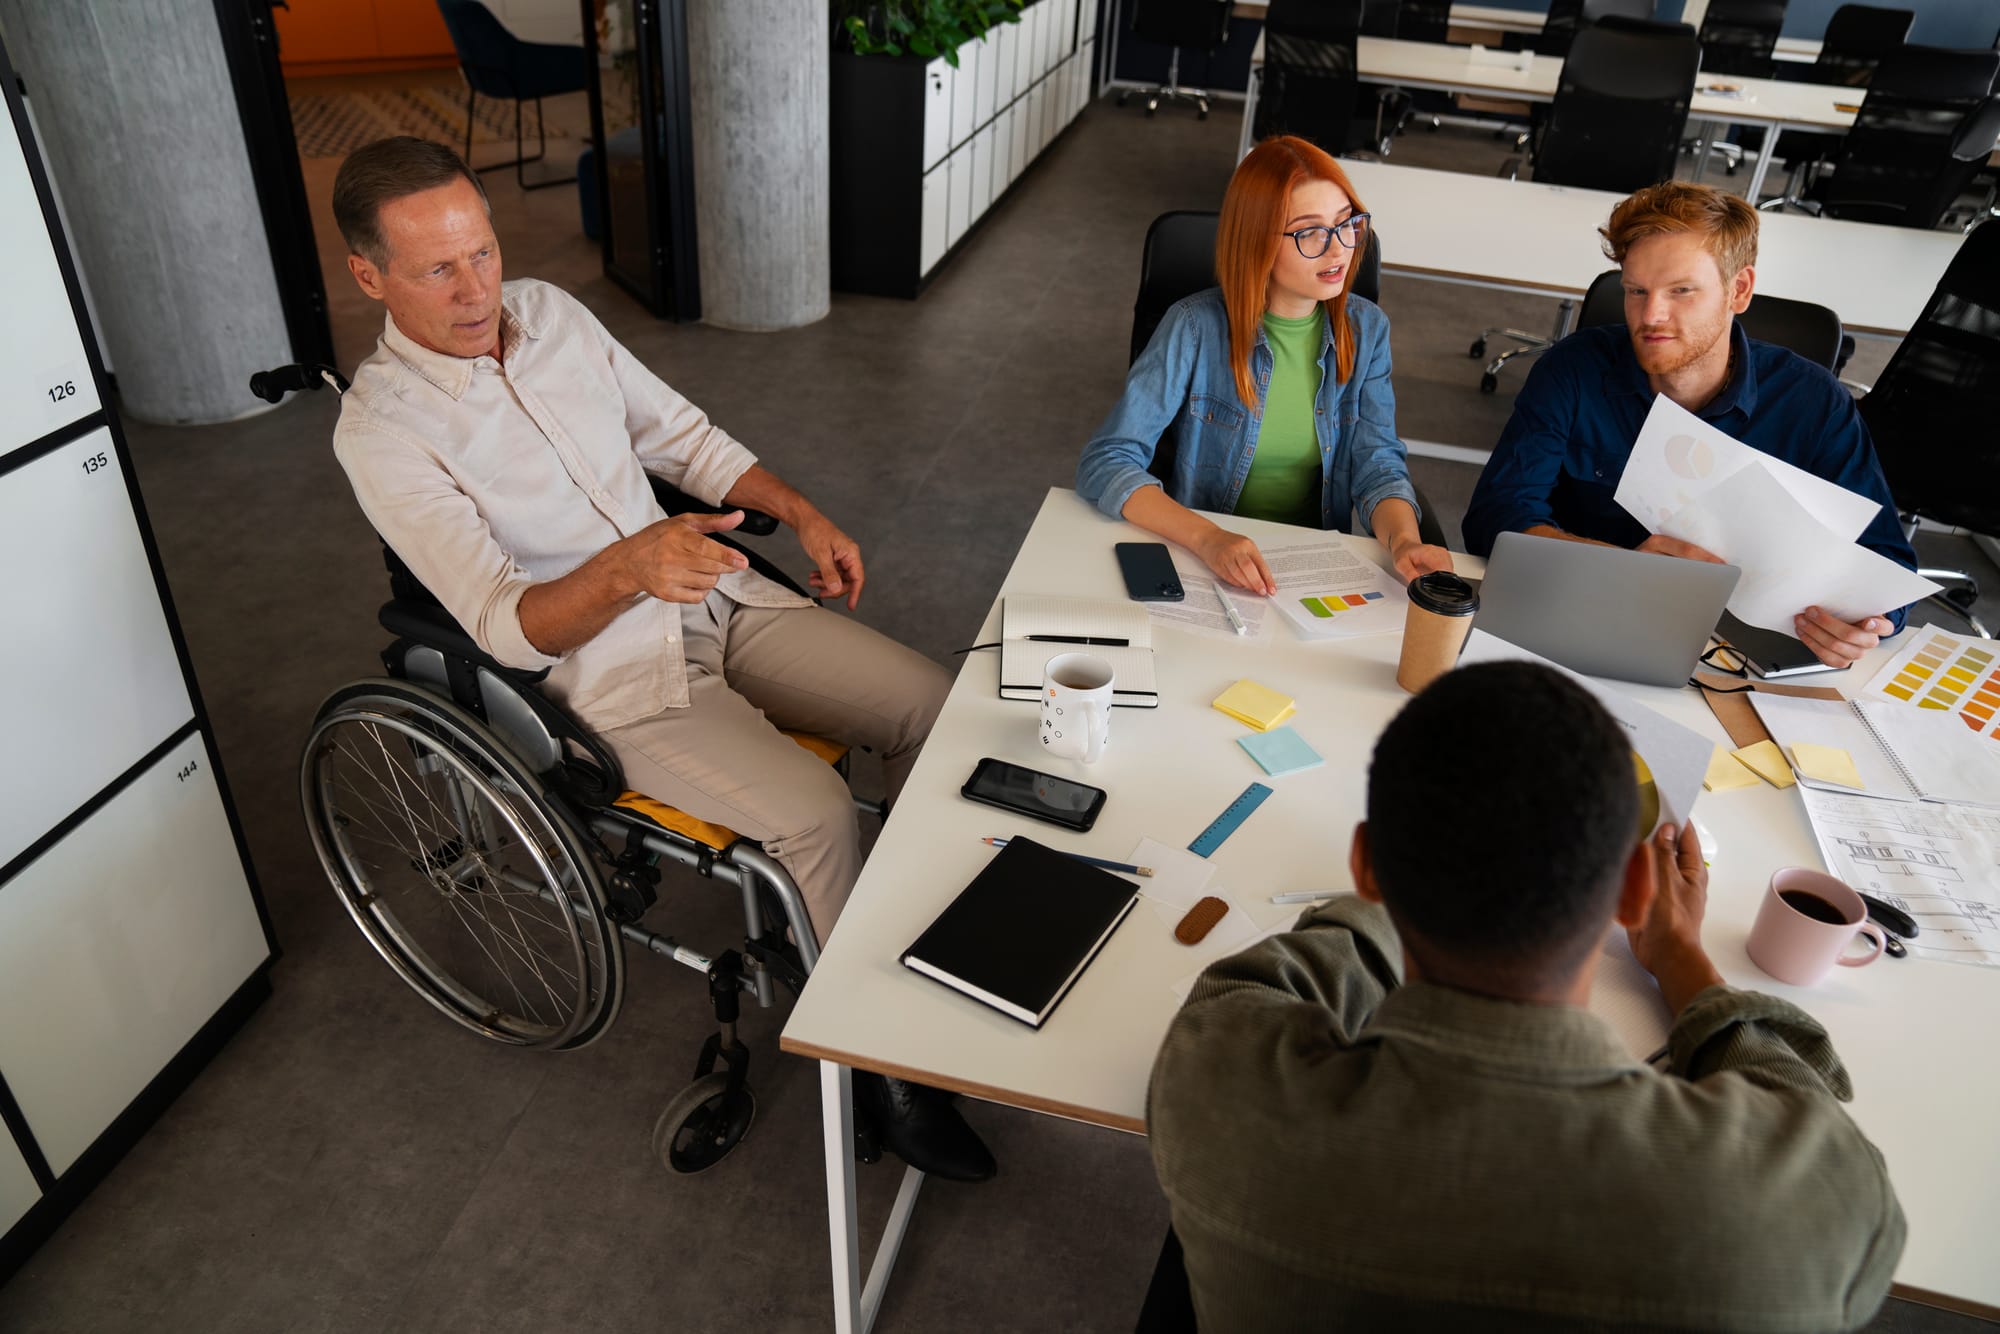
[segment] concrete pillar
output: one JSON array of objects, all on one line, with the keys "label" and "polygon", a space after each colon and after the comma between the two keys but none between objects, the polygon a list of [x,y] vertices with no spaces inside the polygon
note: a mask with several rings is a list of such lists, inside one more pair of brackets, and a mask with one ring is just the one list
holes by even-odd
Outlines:
[{"label": "concrete pillar", "polygon": [[149,421],[190,425],[231,419],[264,407],[246,389],[252,371],[289,359],[291,347],[213,0],[0,0],[0,27],[27,89],[81,268],[87,274],[125,413]]},{"label": "concrete pillar", "polygon": [[705,322],[732,329],[763,331],[800,327],[824,317],[830,308],[828,93],[831,38],[828,7],[810,0],[687,0],[687,16],[692,130],[702,315]]}]

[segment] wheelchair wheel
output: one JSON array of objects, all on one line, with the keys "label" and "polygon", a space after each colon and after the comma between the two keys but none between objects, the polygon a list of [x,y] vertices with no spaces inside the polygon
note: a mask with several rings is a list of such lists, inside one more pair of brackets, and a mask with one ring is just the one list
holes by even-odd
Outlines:
[{"label": "wheelchair wheel", "polygon": [[756,1101],[748,1085],[741,1085],[731,1094],[729,1073],[717,1070],[694,1081],[671,1101],[658,1118],[653,1133],[653,1149],[663,1164],[679,1174],[699,1173],[721,1161],[746,1135],[755,1117]]},{"label": "wheelchair wheel", "polygon": [[301,796],[314,847],[345,907],[384,961],[438,1010],[475,1033],[504,1043],[534,1048],[574,1048],[590,1042],[611,1022],[622,1003],[624,964],[618,929],[606,914],[604,893],[587,845],[548,797],[543,784],[494,734],[468,712],[408,682],[381,680],[357,682],[331,695],[318,714],[301,763]]}]

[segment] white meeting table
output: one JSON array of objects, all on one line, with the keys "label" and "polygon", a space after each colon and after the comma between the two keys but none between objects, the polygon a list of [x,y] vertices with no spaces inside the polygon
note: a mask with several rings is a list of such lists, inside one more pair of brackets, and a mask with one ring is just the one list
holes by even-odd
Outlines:
[{"label": "white meeting table", "polygon": [[[1598,231],[1623,195],[1356,159],[1340,162],[1380,232],[1385,272],[1573,300],[1581,296],[1596,276],[1613,266],[1603,253]],[[1761,213],[1756,289],[1760,293],[1823,304],[1834,310],[1848,332],[1898,338],[1914,324],[1964,238],[1957,232],[1921,230],[1781,213]]]},{"label": "white meeting table", "polygon": [[[1560,58],[1531,53],[1501,52],[1427,42],[1362,36],[1357,41],[1357,73],[1363,82],[1519,101],[1546,102],[1554,100],[1563,62]],[[1855,112],[1839,108],[1857,105],[1864,90],[1763,79],[1698,77],[1688,119],[1764,128],[1764,140],[1745,193],[1753,202],[1759,197],[1780,132],[1788,128],[1844,133],[1854,122]],[[1239,158],[1249,150],[1261,81],[1262,37],[1254,52],[1239,141]],[[1704,90],[1720,82],[1741,88],[1739,96],[1722,96]]]},{"label": "white meeting table", "polygon": [[[969,653],[914,771],[784,1030],[783,1049],[821,1060],[836,1331],[852,1334],[870,1327],[923,1177],[908,1168],[864,1289],[857,1230],[850,1080],[854,1068],[890,1074],[1016,1107],[1141,1134],[1151,1061],[1179,1003],[1171,987],[1218,954],[1174,942],[1170,923],[1142,900],[1039,1032],[902,967],[898,956],[993,855],[980,836],[1026,834],[1061,849],[1124,860],[1142,837],[1182,848],[1254,780],[1276,791],[1212,856],[1215,878],[1263,928],[1294,920],[1300,909],[1267,903],[1273,892],[1350,888],[1345,866],[1350,831],[1364,810],[1366,761],[1374,739],[1407,698],[1392,680],[1400,635],[1305,643],[1270,609],[1263,638],[1245,642],[1155,626],[1160,708],[1116,710],[1107,756],[1096,765],[1051,760],[1035,742],[1035,709],[997,696],[996,654]],[[1729,982],[1797,1000],[1826,1024],[1855,1081],[1854,1117],[1884,1154],[1911,1228],[1896,1280],[1903,1295],[2000,1315],[2000,1139],[1990,1129],[2000,1087],[1992,1027],[2000,1014],[2000,970],[1914,959],[1882,961],[1803,990],[1774,982],[1748,961],[1743,945],[1762,890],[1776,867],[1821,864],[1796,793],[1764,788],[1703,797],[1695,812],[1716,843],[1704,942]],[[1112,544],[1148,536],[1060,489],[1050,491],[1000,592],[1124,597]],[[1104,787],[1109,795],[1094,832],[1079,836],[967,801],[957,791],[979,758],[987,754]],[[1326,758],[1321,768],[1269,779],[1234,742],[1247,729],[1207,705],[1237,677],[1249,677],[1297,698],[1296,730]],[[1724,735],[1695,691],[1630,687],[1633,697],[1721,742]],[[1300,539],[1300,529],[1229,517],[1223,522],[1264,542]],[[1889,650],[1881,649],[1844,684],[1858,689]],[[997,638],[997,600],[976,643]],[[1460,570],[1477,575],[1483,563],[1460,555]],[[1345,539],[1379,561],[1373,541]]]}]

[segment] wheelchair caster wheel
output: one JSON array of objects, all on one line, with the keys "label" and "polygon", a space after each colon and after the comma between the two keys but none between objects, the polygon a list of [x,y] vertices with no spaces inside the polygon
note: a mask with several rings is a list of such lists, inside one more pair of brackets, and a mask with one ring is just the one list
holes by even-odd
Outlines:
[{"label": "wheelchair caster wheel", "polygon": [[756,1101],[747,1085],[730,1092],[728,1073],[719,1070],[694,1081],[669,1103],[656,1122],[652,1140],[654,1152],[663,1164],[679,1174],[699,1173],[721,1161],[746,1135],[755,1117]]},{"label": "wheelchair caster wheel", "polygon": [[1478,359],[1484,356],[1486,348],[1484,337],[1473,340],[1468,352],[1468,356],[1473,359]]},{"label": "wheelchair caster wheel", "polygon": [[1497,391],[1497,377],[1491,373],[1483,373],[1479,385],[1480,393],[1491,394]]}]

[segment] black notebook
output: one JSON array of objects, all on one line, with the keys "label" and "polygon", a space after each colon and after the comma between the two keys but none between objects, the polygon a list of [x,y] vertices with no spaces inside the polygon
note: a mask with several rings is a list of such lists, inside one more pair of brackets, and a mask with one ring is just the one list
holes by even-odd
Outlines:
[{"label": "black notebook", "polygon": [[1039,1028],[1137,902],[1138,887],[1112,873],[1078,861],[1017,834],[900,957],[907,966],[1035,1028]]}]

